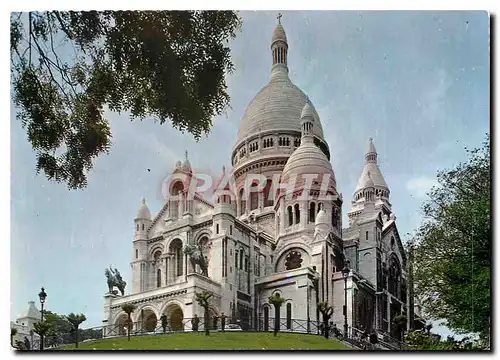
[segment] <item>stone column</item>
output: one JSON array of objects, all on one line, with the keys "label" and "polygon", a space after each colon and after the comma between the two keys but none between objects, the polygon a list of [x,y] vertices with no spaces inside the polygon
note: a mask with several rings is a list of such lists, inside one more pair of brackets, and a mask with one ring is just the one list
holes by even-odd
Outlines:
[{"label": "stone column", "polygon": [[178,201],[179,210],[178,211],[178,218],[182,218],[182,216],[184,212],[184,198],[182,193],[183,192],[179,190],[178,193],[179,200]]}]

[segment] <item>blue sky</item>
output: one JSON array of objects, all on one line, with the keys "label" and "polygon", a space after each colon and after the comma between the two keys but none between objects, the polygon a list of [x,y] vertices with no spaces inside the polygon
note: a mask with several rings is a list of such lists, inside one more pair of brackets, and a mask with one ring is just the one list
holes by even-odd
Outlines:
[{"label": "blue sky", "polygon": [[[439,169],[449,168],[465,159],[464,147],[479,147],[489,129],[489,21],[487,12],[369,12],[293,11],[283,13],[282,23],[288,36],[290,78],[308,95],[320,115],[326,139],[329,144],[339,191],[344,195],[344,227],[351,197],[362,170],[365,142],[372,136],[379,155],[379,164],[391,191],[391,199],[401,237],[405,238],[421,221],[420,206]],[[242,12],[244,27],[231,45],[235,72],[227,78],[232,104],[226,115],[216,118],[212,133],[197,143],[189,134],[181,134],[168,124],[160,125],[149,119],[131,122],[126,114],[109,114],[113,135],[113,146],[109,155],[100,156],[89,176],[89,185],[85,190],[69,191],[64,184],[51,183],[42,175],[35,175],[35,155],[19,122],[15,118],[15,108],[11,105],[11,316],[14,320],[27,307],[28,300],[36,300],[40,287],[45,286],[48,294],[47,308],[58,313],[82,312],[87,315],[86,327],[101,325],[103,314],[103,296],[107,289],[103,269],[111,264],[119,269],[127,282],[131,281],[130,261],[132,256],[133,219],[144,195],[152,212],[157,213],[163,204],[160,185],[188,149],[192,167],[219,173],[223,164],[229,169],[231,152],[246,105],[269,80],[271,63],[270,40],[276,21],[276,12]]]}]

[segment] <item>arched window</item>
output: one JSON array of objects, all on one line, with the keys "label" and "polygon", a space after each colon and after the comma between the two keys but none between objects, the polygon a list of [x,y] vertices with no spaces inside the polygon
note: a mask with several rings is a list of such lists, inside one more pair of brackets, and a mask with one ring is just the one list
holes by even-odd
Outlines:
[{"label": "arched window", "polygon": [[155,263],[159,261],[161,255],[161,251],[159,250],[158,250],[154,252],[153,256],[153,260]]},{"label": "arched window", "polygon": [[296,269],[301,267],[303,261],[302,256],[300,252],[295,250],[292,250],[286,255],[285,260],[285,269],[287,270],[291,270]]},{"label": "arched window", "polygon": [[309,212],[309,222],[315,222],[315,217],[316,213],[315,208],[315,203],[313,202],[310,203]]},{"label": "arched window", "polygon": [[246,211],[246,200],[244,195],[244,188],[240,189],[240,214],[244,214]]},{"label": "arched window", "polygon": [[219,234],[219,224],[216,224],[216,234]]},{"label": "arched window", "polygon": [[142,224],[142,230],[145,230],[145,226],[146,225]]},{"label": "arched window", "polygon": [[139,224],[136,224],[136,230],[139,231]]},{"label": "arched window", "polygon": [[317,212],[321,211],[319,210],[324,210],[324,206],[323,203],[319,203],[318,206],[316,213]]},{"label": "arched window", "polygon": [[138,249],[135,250],[135,256],[137,260],[138,257]]},{"label": "arched window", "polygon": [[295,204],[294,208],[295,210],[295,223],[298,224],[300,223],[300,213],[299,204]]},{"label": "arched window", "polygon": [[258,195],[259,195],[256,189],[258,184],[255,182],[253,182],[250,191],[250,210],[254,210],[258,208]]},{"label": "arched window", "polygon": [[389,289],[388,289],[391,294],[399,298],[399,289],[401,272],[401,268],[398,259],[394,256],[392,256],[389,265],[389,283],[388,285]]},{"label": "arched window", "polygon": [[161,287],[161,269],[157,269],[157,287]]},{"label": "arched window", "polygon": [[180,239],[176,239],[171,243],[170,248],[170,253],[174,253],[174,270],[175,276],[182,276],[183,274],[183,261],[182,242]]},{"label": "arched window", "polygon": [[287,211],[288,209],[288,224],[289,226],[293,225],[293,211],[291,206],[288,206]]},{"label": "arched window", "polygon": [[393,236],[391,236],[391,249],[393,249],[394,251],[395,245],[395,240]]},{"label": "arched window", "polygon": [[266,306],[264,308],[264,331],[268,331],[269,329],[269,308],[270,307]]},{"label": "arched window", "polygon": [[243,269],[243,266],[244,254],[242,249],[240,249],[240,260],[239,269]]},{"label": "arched window", "polygon": [[291,330],[292,324],[292,304],[290,303],[289,302],[286,306],[286,324],[287,330]]},{"label": "arched window", "polygon": [[271,190],[272,185],[272,181],[271,179],[267,179],[266,186],[264,189],[264,207],[266,207],[273,206],[274,204],[273,192]]}]

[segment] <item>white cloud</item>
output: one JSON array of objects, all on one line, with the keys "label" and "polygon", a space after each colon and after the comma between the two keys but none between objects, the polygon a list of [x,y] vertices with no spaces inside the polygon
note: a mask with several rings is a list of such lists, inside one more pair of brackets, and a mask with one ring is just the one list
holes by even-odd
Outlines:
[{"label": "white cloud", "polygon": [[407,181],[405,186],[408,191],[416,198],[425,198],[432,187],[438,185],[437,179],[428,177],[422,176],[420,177],[412,178]]}]

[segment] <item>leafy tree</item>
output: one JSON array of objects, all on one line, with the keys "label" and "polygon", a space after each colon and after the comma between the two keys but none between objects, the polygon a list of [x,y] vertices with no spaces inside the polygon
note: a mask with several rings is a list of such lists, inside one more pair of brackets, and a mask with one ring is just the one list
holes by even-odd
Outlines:
[{"label": "leafy tree", "polygon": [[397,334],[400,339],[404,339],[404,333],[407,327],[407,323],[408,319],[406,314],[402,313],[394,317],[393,322],[396,328]]},{"label": "leafy tree", "polygon": [[51,326],[48,322],[44,321],[45,322],[38,322],[33,325],[33,329],[35,333],[37,333],[40,337],[40,350],[44,350],[44,338],[49,332],[51,328]]},{"label": "leafy tree", "polygon": [[421,298],[425,313],[432,319],[444,319],[448,327],[459,333],[476,333],[489,343],[490,325],[490,306],[491,292],[490,288],[491,256],[491,203],[490,141],[488,135],[481,149],[467,150],[469,156],[468,160],[452,169],[439,172],[438,177],[439,186],[433,188],[429,194],[430,198],[423,206],[425,218],[416,235],[415,266],[416,294]]},{"label": "leafy tree", "polygon": [[14,343],[13,338],[17,335],[18,331],[16,328],[11,328],[10,333],[10,342],[12,347],[14,347]]},{"label": "leafy tree", "polygon": [[161,322],[162,330],[163,328],[163,333],[167,333],[166,332],[168,325],[168,319],[167,315],[163,314],[160,318]]},{"label": "leafy tree", "polygon": [[324,336],[327,340],[329,336],[329,320],[333,314],[333,307],[329,306],[327,302],[321,302],[317,304],[317,306],[319,311],[322,315],[323,321],[323,328]]},{"label": "leafy tree", "polygon": [[129,303],[122,305],[122,309],[127,315],[127,333],[128,341],[130,341],[130,332],[132,325],[131,315],[134,310],[135,312],[136,306],[136,305]]},{"label": "leafy tree", "polygon": [[446,350],[450,351],[471,350],[482,350],[480,343],[471,340],[470,338],[466,337],[459,341],[455,340],[452,336],[448,336],[446,340],[443,341],[439,335],[434,334],[420,330],[408,332],[405,337],[404,348],[411,350]]},{"label": "leafy tree", "polygon": [[282,304],[283,304],[285,300],[281,297],[279,293],[275,293],[268,298],[269,303],[273,305],[275,309],[275,321],[274,332],[274,336],[277,336],[277,334],[280,328],[280,308]]},{"label": "leafy tree", "polygon": [[45,337],[44,344],[48,346],[58,346],[58,345],[71,343],[73,341],[71,331],[72,333],[72,326],[65,316],[59,315],[50,311],[44,310],[44,322],[48,323],[50,328],[48,332]]},{"label": "leafy tree", "polygon": [[213,295],[214,294],[208,291],[204,291],[200,293],[195,293],[195,299],[198,303],[204,310],[204,323],[205,335],[209,337],[209,313],[210,299]]},{"label": "leafy tree", "polygon": [[18,111],[17,116],[26,130],[37,159],[37,172],[43,171],[48,179],[66,183],[71,190],[87,186],[87,175],[98,155],[108,152],[111,145],[111,128],[105,111],[129,112],[131,119],[152,117],[161,124],[169,120],[177,130],[190,132],[197,140],[212,129],[212,117],[222,114],[229,104],[225,75],[233,70],[230,54],[229,42],[241,28],[241,19],[235,11],[43,11],[45,12],[11,13],[10,29],[13,99]]},{"label": "leafy tree", "polygon": [[70,313],[66,318],[71,324],[73,328],[73,330],[75,334],[75,347],[78,348],[78,344],[79,328],[80,324],[86,321],[86,316],[83,314],[78,314]]}]

